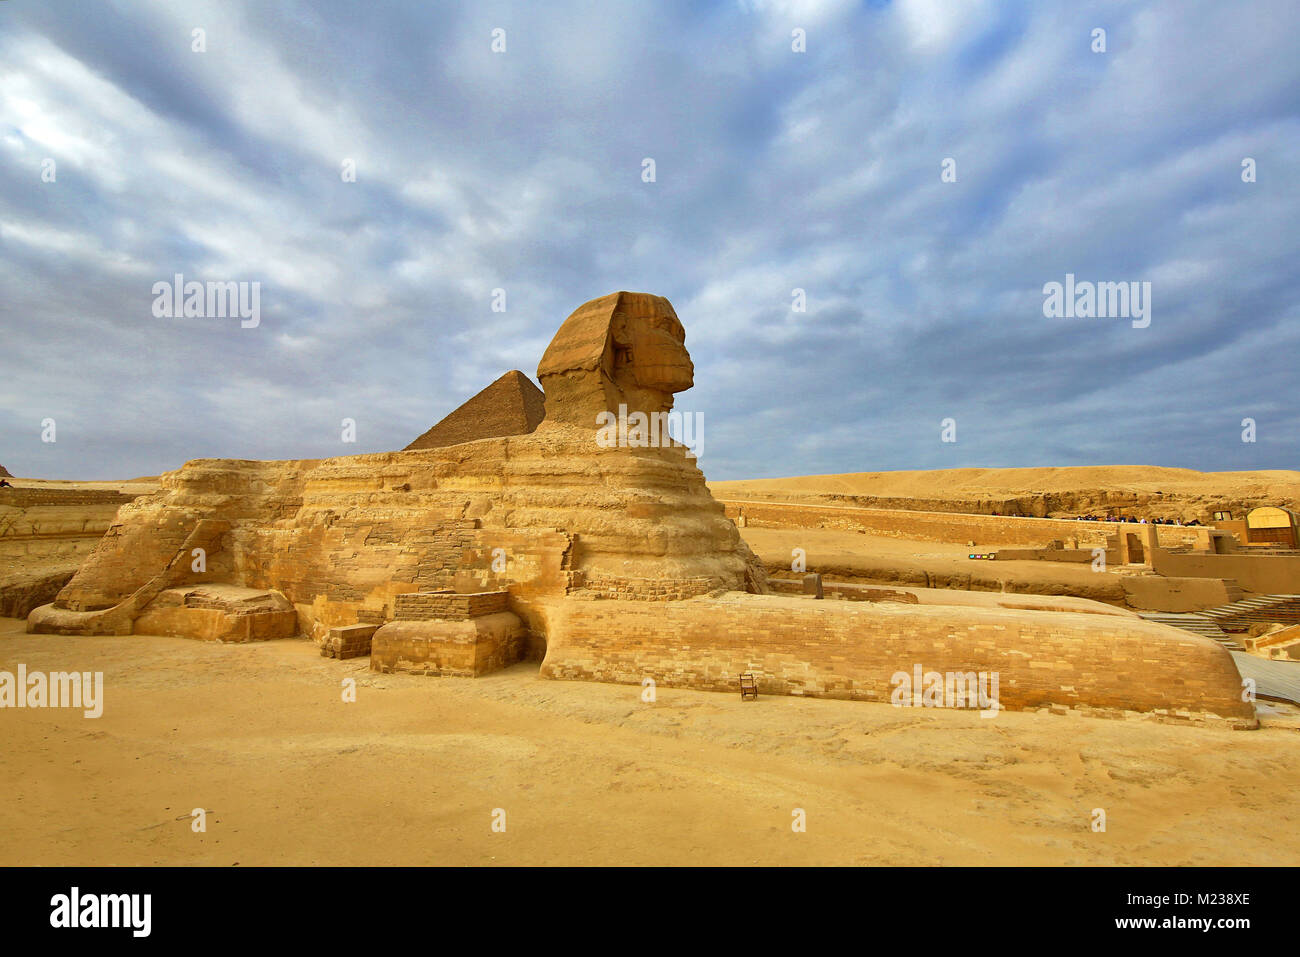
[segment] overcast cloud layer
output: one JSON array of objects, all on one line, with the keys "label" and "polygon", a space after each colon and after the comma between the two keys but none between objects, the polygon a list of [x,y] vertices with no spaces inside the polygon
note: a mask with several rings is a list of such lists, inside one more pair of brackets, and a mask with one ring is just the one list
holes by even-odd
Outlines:
[{"label": "overcast cloud layer", "polygon": [[[1209,469],[1294,468],[1300,343],[1300,118],[1300,4],[1280,2],[837,2],[645,3],[65,2],[0,3],[0,462],[21,477],[119,478],[158,473],[197,457],[298,458],[397,449],[509,368],[532,374],[555,328],[581,302],[620,288],[667,295],[684,323],[698,383],[677,406],[704,415],[703,469],[715,479],[883,469],[1141,463]],[[154,318],[152,285],[179,272],[189,279],[261,282],[261,326],[244,330],[237,319]],[[1044,318],[1044,282],[1079,280],[1152,282],[1152,320]],[[341,419],[356,419],[357,444],[341,443]],[[1241,442],[1244,417],[1257,420],[1258,442]],[[957,442],[939,441],[945,417],[956,420]],[[940,182],[944,158],[955,159],[957,182]],[[792,289],[806,289],[807,312],[792,311]],[[1257,161],[1257,183],[1242,182],[1245,157]],[[45,418],[56,420],[57,442],[40,441]],[[1095,27],[1106,29],[1106,53],[1091,51]],[[491,311],[493,289],[506,290],[506,312]],[[792,51],[792,30],[806,30],[806,53]],[[656,183],[642,182],[643,159],[655,159]],[[505,30],[506,53],[490,50],[495,28]],[[194,28],[206,31],[206,52],[192,51]]]}]

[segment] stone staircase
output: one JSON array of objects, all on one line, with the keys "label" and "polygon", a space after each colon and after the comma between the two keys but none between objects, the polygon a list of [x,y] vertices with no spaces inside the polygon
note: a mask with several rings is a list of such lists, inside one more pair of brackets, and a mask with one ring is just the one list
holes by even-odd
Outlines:
[{"label": "stone staircase", "polygon": [[[1281,594],[1239,599],[1222,606],[1191,613],[1141,613],[1140,617],[1206,637],[1212,638],[1232,651],[1244,651],[1244,647],[1226,631],[1245,631],[1251,624],[1280,622],[1300,624],[1300,595]],[[1240,594],[1240,589],[1233,583],[1233,587]]]},{"label": "stone staircase", "polygon": [[1245,650],[1242,645],[1223,631],[1217,622],[1205,617],[1203,613],[1140,613],[1141,618],[1184,630],[1205,637],[1211,638],[1230,650]]},{"label": "stone staircase", "polygon": [[1215,608],[1202,611],[1198,613],[1213,620],[1221,626],[1244,628],[1253,623],[1280,622],[1290,624],[1300,624],[1300,595],[1282,595],[1259,596],[1240,600]]}]

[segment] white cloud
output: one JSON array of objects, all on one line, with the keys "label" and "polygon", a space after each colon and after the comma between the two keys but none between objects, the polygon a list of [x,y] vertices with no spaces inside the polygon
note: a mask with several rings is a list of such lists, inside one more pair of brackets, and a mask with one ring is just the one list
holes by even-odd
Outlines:
[{"label": "white cloud", "polygon": [[[1221,364],[1273,369],[1297,300],[1300,198],[1289,186],[1300,130],[1291,105],[1300,67],[1287,46],[1300,20],[1293,5],[1264,2],[1251,18],[1205,3],[958,3],[746,2],[687,12],[650,5],[381,5],[360,16],[348,3],[179,2],[104,11],[13,5],[0,56],[0,286],[10,353],[0,396],[0,460],[22,471],[33,415],[57,405],[74,435],[96,436],[38,461],[49,474],[122,475],[159,471],[193,455],[326,455],[336,451],[337,418],[357,417],[367,448],[398,447],[510,367],[531,373],[554,328],[582,300],[624,287],[670,295],[686,326],[699,384],[684,400],[710,420],[709,477],[942,464],[929,440],[936,409],[985,426],[968,432],[961,451],[979,461],[1013,460],[1068,433],[1080,456],[1134,459],[1133,438],[1151,461],[1214,467],[1219,448],[1186,426],[1260,400],[1253,376],[1221,376]],[[1043,321],[1040,288],[1067,271],[1092,279],[1152,279],[1157,313],[1149,330]],[[263,328],[151,320],[149,285],[178,271],[190,278],[263,281]],[[124,399],[121,370],[144,363],[151,387]],[[1087,52],[1090,25],[1107,25],[1110,53]],[[1105,427],[1138,405],[1154,426]],[[48,152],[60,162],[57,184],[40,183],[39,160]],[[1240,182],[1241,156],[1258,159],[1259,183]],[[489,52],[490,29],[507,28],[509,53]],[[208,30],[208,53],[189,52],[190,28]],[[659,182],[640,183],[640,160],[656,157]],[[792,27],[808,30],[808,53],[789,51]],[[958,182],[940,183],[940,161],[957,158]],[[490,312],[494,287],[507,289],[508,312]],[[808,313],[790,311],[793,288],[807,290]],[[357,183],[340,180],[343,158],[357,160]],[[1300,423],[1280,411],[1270,434]]]}]

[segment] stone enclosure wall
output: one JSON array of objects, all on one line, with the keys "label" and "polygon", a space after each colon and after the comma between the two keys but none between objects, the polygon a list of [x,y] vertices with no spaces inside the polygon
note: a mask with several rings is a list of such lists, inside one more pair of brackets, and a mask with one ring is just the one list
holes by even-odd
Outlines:
[{"label": "stone enclosure wall", "polygon": [[[1067,520],[832,506],[800,505],[731,500],[723,502],[727,516],[735,520],[742,509],[748,526],[776,528],[827,528],[857,531],[894,538],[962,544],[973,541],[977,547],[993,545],[1018,545],[1043,548],[1055,539],[1082,548],[1105,547],[1109,536],[1125,523],[1089,522]],[[1158,539],[1163,548],[1195,544],[1196,527],[1156,525]]]},{"label": "stone enclosure wall", "polygon": [[98,542],[114,522],[119,508],[137,496],[116,491],[19,487],[0,489],[0,596],[8,579],[30,578],[41,572],[67,569],[69,579],[73,571],[94,549]]},{"label": "stone enclosure wall", "polygon": [[1300,593],[1300,555],[1252,555],[1247,552],[1235,552],[1224,554],[1176,554],[1161,548],[1153,551],[1153,568],[1158,574],[1171,577],[1232,579],[1248,591],[1258,594],[1289,594]]}]

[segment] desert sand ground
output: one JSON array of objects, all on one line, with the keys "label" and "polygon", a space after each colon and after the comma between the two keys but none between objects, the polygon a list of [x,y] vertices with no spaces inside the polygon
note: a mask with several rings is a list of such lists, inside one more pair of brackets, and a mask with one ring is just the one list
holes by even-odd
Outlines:
[{"label": "desert sand ground", "polygon": [[746,480],[709,482],[711,488],[717,491],[784,491],[809,494],[835,493],[913,497],[936,497],[945,493],[998,495],[1037,492],[1076,492],[1090,488],[1109,488],[1151,493],[1206,494],[1234,495],[1262,490],[1282,495],[1295,495],[1300,489],[1300,471],[1278,470],[1209,472],[1153,466],[1119,465],[1105,466],[1018,468],[972,468],[849,473]]},{"label": "desert sand ground", "polygon": [[92,481],[47,479],[15,477],[8,479],[14,487],[44,489],[120,491],[124,493],[145,494],[158,490],[160,483],[158,477],[142,477],[125,480],[114,480]]},{"label": "desert sand ground", "polygon": [[[1263,730],[1247,732],[1036,713],[1003,713],[991,721],[972,714],[780,696],[742,703],[738,696],[660,688],[656,704],[641,703],[639,687],[543,681],[532,663],[476,680],[371,674],[365,660],[328,661],[306,640],[228,646],[178,638],[27,636],[19,620],[0,618],[0,670],[102,670],[106,685],[103,717],[56,709],[0,710],[5,745],[0,754],[6,797],[0,804],[0,864],[241,864],[612,864],[1164,864],[1300,864],[1299,739],[1295,712],[1266,718]],[[189,813],[198,806],[209,810],[207,833],[192,833]],[[807,833],[790,830],[794,807],[807,811]],[[493,808],[506,809],[506,833],[490,830]],[[343,678],[356,678],[357,702],[342,702]],[[1092,810],[1107,812],[1106,833],[1090,830]]]}]

